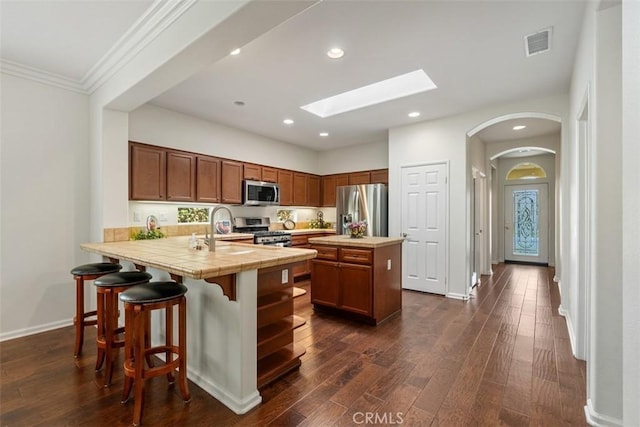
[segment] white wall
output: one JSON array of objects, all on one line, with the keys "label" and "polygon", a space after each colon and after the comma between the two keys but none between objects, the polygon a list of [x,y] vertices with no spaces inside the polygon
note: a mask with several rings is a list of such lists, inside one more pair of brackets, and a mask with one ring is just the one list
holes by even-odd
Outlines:
[{"label": "white wall", "polygon": [[342,148],[318,152],[317,157],[317,173],[321,175],[326,175],[347,172],[352,172],[366,170],[384,169],[388,167],[388,141],[376,142],[356,145]]},{"label": "white wall", "polygon": [[1,175],[0,270],[0,339],[6,339],[67,325],[72,322],[75,300],[75,286],[69,271],[76,265],[85,262],[89,258],[79,248],[80,244],[89,240],[89,133],[88,96],[0,73],[2,123],[1,132]]},{"label": "white wall", "polygon": [[640,277],[640,231],[638,217],[640,210],[640,170],[637,166],[640,159],[640,145],[637,140],[640,133],[640,56],[640,2],[627,2],[622,4],[622,52],[623,56],[622,73],[623,114],[622,143],[623,218],[622,223],[624,232],[623,239],[623,354],[623,399],[624,423],[629,426],[640,425],[640,367],[638,363],[640,359],[640,288],[637,277]]},{"label": "white wall", "polygon": [[449,293],[467,295],[467,285],[470,281],[469,260],[470,253],[469,218],[468,204],[470,199],[470,165],[467,152],[467,133],[481,124],[498,117],[513,113],[535,112],[551,114],[561,118],[564,123],[567,119],[568,107],[568,99],[565,95],[547,98],[527,100],[488,107],[463,114],[391,129],[389,133],[389,207],[390,236],[399,235],[401,223],[400,212],[401,199],[400,176],[402,166],[415,165],[430,162],[449,161],[449,224],[456,224],[455,228],[450,226],[448,252],[449,262],[448,281]]},{"label": "white wall", "polygon": [[[622,186],[621,99],[621,5],[600,9],[598,4],[590,3],[587,7],[573,73],[571,89],[571,144],[564,153],[568,154],[567,162],[571,172],[569,178],[573,191],[570,196],[571,213],[568,220],[571,225],[569,236],[572,242],[579,242],[579,229],[587,228],[590,236],[591,253],[584,255],[565,246],[562,251],[569,254],[574,271],[570,274],[569,288],[561,303],[569,315],[570,327],[575,330],[576,348],[586,347],[587,371],[587,398],[586,413],[588,421],[595,425],[622,425],[623,409],[622,304]],[[589,126],[586,131],[591,151],[589,165],[592,187],[587,186],[584,178],[586,165],[580,160],[587,148],[579,143],[578,118],[586,98],[589,104]],[[585,222],[580,208],[582,201],[578,196],[583,193],[591,199],[590,222]],[[577,274],[584,270],[587,274],[589,289],[583,287]],[[584,296],[590,293],[590,304],[585,306]],[[587,318],[589,323],[575,322],[583,317]]]}]

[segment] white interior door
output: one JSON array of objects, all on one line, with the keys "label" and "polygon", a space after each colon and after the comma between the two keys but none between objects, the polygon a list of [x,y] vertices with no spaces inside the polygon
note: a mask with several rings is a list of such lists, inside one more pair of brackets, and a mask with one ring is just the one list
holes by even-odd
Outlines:
[{"label": "white interior door", "polygon": [[516,185],[505,186],[504,210],[505,230],[505,261],[513,261],[539,263],[548,264],[548,184]]},{"label": "white interior door", "polygon": [[472,286],[480,283],[482,274],[484,269],[485,259],[485,243],[484,222],[485,206],[484,205],[485,195],[484,191],[486,179],[482,176],[478,176],[473,178],[473,191],[472,195],[473,217],[473,234],[472,241],[473,247]]},{"label": "white interior door", "polygon": [[403,277],[402,284],[403,288],[439,294],[446,295],[446,272],[447,258],[446,243],[447,167],[445,163],[407,167],[402,168],[401,186],[402,190],[402,230],[406,237],[403,253]]}]

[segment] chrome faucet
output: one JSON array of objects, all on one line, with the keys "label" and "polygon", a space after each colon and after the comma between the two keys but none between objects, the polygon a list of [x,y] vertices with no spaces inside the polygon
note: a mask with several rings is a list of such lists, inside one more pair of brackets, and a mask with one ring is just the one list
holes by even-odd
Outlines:
[{"label": "chrome faucet", "polygon": [[211,210],[210,215],[210,229],[211,235],[209,239],[209,251],[215,252],[215,244],[214,233],[215,235],[214,220],[215,214],[220,210],[225,210],[228,212],[232,225],[233,223],[233,215],[229,209],[225,206],[217,206]]}]

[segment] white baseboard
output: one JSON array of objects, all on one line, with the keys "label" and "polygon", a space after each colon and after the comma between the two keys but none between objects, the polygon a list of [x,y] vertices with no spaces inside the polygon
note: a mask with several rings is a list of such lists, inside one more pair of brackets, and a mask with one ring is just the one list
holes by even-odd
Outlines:
[{"label": "white baseboard", "polygon": [[555,282],[559,284],[560,282],[560,277],[556,275],[554,275],[553,280]]},{"label": "white baseboard", "polygon": [[584,408],[586,420],[591,426],[604,427],[614,427],[623,426],[623,420],[616,418],[603,414],[598,413],[593,407],[591,399],[587,399],[587,404]]},{"label": "white baseboard", "polygon": [[262,398],[257,390],[243,399],[234,396],[222,389],[189,367],[187,369],[188,373],[187,377],[196,384],[237,414],[242,415],[261,403]]},{"label": "white baseboard", "polygon": [[449,292],[449,293],[446,294],[446,297],[454,299],[458,299],[461,300],[466,301],[470,299],[469,295],[462,294]]},{"label": "white baseboard", "polygon": [[565,318],[568,334],[569,336],[572,353],[575,358],[582,360],[584,360],[582,356],[577,354],[576,349],[576,344],[575,333],[572,321],[569,312],[560,305],[558,308],[558,313]]},{"label": "white baseboard", "polygon": [[50,323],[17,330],[8,332],[0,333],[0,342],[13,339],[27,336],[56,329],[64,327],[73,325],[73,319],[68,319]]}]

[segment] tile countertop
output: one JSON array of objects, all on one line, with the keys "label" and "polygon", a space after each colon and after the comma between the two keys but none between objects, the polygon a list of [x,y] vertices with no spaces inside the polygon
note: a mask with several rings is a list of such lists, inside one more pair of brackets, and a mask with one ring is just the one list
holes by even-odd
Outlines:
[{"label": "tile countertop", "polygon": [[170,273],[195,279],[204,279],[251,270],[292,263],[314,258],[318,252],[311,249],[292,248],[236,243],[220,242],[216,243],[216,252],[209,252],[207,246],[202,250],[188,250],[189,235],[152,240],[145,240],[102,243],[87,243],[79,245],[86,251],[148,267],[160,269]]},{"label": "tile countertop", "polygon": [[374,248],[392,245],[401,244],[404,240],[404,238],[398,237],[370,237],[366,236],[362,238],[352,238],[348,235],[334,235],[336,236],[314,237],[308,239],[309,243],[314,244],[324,244],[338,246],[358,247],[367,248]]}]

